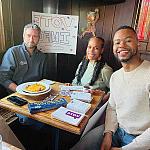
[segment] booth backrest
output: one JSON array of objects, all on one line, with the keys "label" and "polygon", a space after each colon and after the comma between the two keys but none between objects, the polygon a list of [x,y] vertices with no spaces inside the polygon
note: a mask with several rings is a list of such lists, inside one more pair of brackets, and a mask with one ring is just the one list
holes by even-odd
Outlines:
[{"label": "booth backrest", "polygon": [[25,150],[24,146],[23,146],[19,140],[17,138],[11,129],[8,125],[3,118],[3,117],[0,116],[0,133],[2,136],[3,141],[7,142],[8,143],[21,149],[21,150]]}]

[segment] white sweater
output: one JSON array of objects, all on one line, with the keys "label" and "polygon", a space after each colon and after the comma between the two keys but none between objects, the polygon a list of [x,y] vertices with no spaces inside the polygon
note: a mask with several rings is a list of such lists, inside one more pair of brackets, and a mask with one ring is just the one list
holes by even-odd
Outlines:
[{"label": "white sweater", "polygon": [[123,150],[146,150],[150,149],[150,106],[149,93],[147,88],[150,83],[150,62],[146,61],[142,61],[144,62],[134,70],[130,72],[125,72],[122,67],[120,70],[119,70],[113,73],[113,74],[110,81],[110,97],[106,115],[105,128],[105,132],[110,131],[114,132],[116,131],[118,126],[124,129],[127,133],[135,135],[140,135],[131,142],[131,143],[127,145],[122,147]]}]

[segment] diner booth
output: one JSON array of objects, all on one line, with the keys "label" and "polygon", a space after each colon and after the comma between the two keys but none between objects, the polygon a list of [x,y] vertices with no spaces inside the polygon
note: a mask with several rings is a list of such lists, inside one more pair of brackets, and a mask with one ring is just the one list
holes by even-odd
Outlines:
[{"label": "diner booth", "polygon": [[[114,32],[119,26],[124,25],[128,25],[134,27],[139,32],[140,28],[139,24],[142,6],[144,0],[0,0],[0,33],[1,31],[0,40],[0,62],[1,62],[3,55],[8,48],[14,45],[22,44],[22,33],[24,25],[32,21],[32,11],[36,12],[56,14],[71,15],[79,16],[78,31],[77,41],[76,48],[76,55],[59,53],[48,53],[48,74],[49,80],[57,81],[63,83],[71,83],[74,78],[75,72],[85,53],[88,40],[92,35],[91,31],[85,33],[87,26],[88,22],[87,17],[89,12],[95,12],[98,10],[99,16],[95,23],[95,35],[105,38],[104,53],[104,57],[108,65],[112,67],[114,72],[115,71],[122,67],[121,65],[113,55],[112,50],[112,39]],[[51,146],[56,142],[52,140],[53,131],[49,131],[42,133],[37,132],[30,128],[20,125],[15,114],[7,110],[1,108],[0,112],[3,117],[16,136],[24,146],[28,150],[45,150],[52,149]],[[81,135],[78,135],[62,130],[60,132],[60,141],[57,149],[67,150],[75,144],[79,140]],[[149,60],[150,48],[149,39],[148,37],[144,37],[140,39],[140,49],[139,49],[142,58]],[[0,88],[0,97],[2,98],[6,96],[4,88]]]}]

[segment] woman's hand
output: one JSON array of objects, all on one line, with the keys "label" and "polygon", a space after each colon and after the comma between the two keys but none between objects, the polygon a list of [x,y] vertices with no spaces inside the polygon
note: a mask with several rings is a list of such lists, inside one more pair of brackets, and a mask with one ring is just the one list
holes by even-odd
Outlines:
[{"label": "woman's hand", "polygon": [[110,96],[110,95],[109,91],[108,93],[104,95],[103,100],[102,100],[104,103],[107,102]]},{"label": "woman's hand", "polygon": [[99,95],[103,92],[99,89],[95,90],[90,90],[90,93],[94,95]]},{"label": "woman's hand", "polygon": [[65,83],[66,86],[72,86],[72,84],[70,83]]}]

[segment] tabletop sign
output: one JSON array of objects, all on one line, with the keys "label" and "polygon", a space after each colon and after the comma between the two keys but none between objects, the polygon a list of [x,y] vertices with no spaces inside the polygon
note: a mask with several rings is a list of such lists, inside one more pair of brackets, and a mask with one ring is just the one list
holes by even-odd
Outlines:
[{"label": "tabletop sign", "polygon": [[42,31],[38,47],[42,52],[47,53],[61,53],[72,54],[76,55],[77,34],[78,32],[78,20],[79,20],[78,16],[68,15],[52,14],[46,13],[32,12],[32,22],[35,23],[40,26]]},{"label": "tabletop sign", "polygon": [[66,115],[73,117],[74,119],[82,117],[81,116],[81,114],[75,112],[69,111],[68,112],[67,110]]},{"label": "tabletop sign", "polygon": [[52,118],[54,118],[59,120],[70,124],[76,126],[78,126],[82,120],[84,118],[85,114],[79,113],[71,110],[67,108],[61,106],[61,107],[56,110],[51,114]]}]

